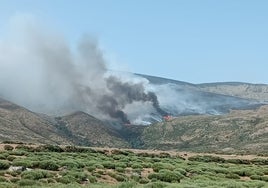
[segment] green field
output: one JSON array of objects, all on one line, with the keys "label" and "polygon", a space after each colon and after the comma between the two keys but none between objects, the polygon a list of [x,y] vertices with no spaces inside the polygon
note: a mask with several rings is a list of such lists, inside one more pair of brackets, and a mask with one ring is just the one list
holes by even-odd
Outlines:
[{"label": "green field", "polygon": [[14,146],[5,143],[0,154],[0,187],[3,188],[28,186],[29,187],[90,187],[94,188],[109,187],[127,188],[136,187],[152,188],[173,187],[197,188],[202,187],[226,187],[233,188],[246,187],[250,188],[259,187],[268,187],[268,161],[267,157],[259,157],[248,159],[229,159],[217,156],[205,155],[186,156],[172,155],[167,152],[137,152],[128,150],[110,149],[112,150],[101,149],[83,148],[72,146],[66,146],[62,147],[49,145],[33,146],[21,144]]}]

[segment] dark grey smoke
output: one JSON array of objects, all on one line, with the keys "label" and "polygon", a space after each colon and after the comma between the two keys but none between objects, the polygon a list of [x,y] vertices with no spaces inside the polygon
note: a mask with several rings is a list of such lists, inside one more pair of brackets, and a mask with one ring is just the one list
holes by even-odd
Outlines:
[{"label": "dark grey smoke", "polygon": [[[141,102],[139,107],[142,111],[142,103],[151,103],[158,113],[165,114],[160,108],[157,97],[154,93],[146,91],[142,82],[135,83],[128,81],[123,81],[117,77],[108,75],[106,65],[106,61],[96,39],[86,36],[83,37],[78,45],[77,50],[73,50],[60,35],[52,34],[43,28],[37,27],[35,21],[21,23],[13,22],[17,32],[11,31],[12,34],[7,38],[0,40],[0,96],[15,102],[34,111],[51,114],[63,114],[72,112],[78,110],[84,111],[100,118],[113,118],[118,119],[125,123],[130,123],[127,114],[126,108],[133,103],[137,102]],[[23,39],[22,41],[17,39]]]},{"label": "dark grey smoke", "polygon": [[127,116],[122,110],[123,109],[124,109],[127,104],[130,104],[134,102],[151,102],[156,111],[162,115],[166,115],[166,112],[165,112],[160,108],[158,100],[156,95],[152,92],[146,92],[143,84],[141,83],[122,82],[120,79],[114,76],[109,76],[106,80],[107,87],[111,94],[110,96],[106,95],[102,96],[101,101],[99,101],[99,103],[98,108],[103,111],[107,113],[112,117],[119,118],[125,123],[129,123],[129,119],[128,121]]}]

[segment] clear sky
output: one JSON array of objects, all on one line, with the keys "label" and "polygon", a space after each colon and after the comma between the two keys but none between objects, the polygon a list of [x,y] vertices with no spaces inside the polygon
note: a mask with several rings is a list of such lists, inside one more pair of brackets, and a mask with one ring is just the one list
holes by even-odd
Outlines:
[{"label": "clear sky", "polygon": [[149,0],[0,0],[0,34],[4,33],[3,29],[11,17],[17,14],[31,14],[46,25],[64,34],[68,41],[73,45],[85,32],[97,36],[109,59],[113,64],[112,68],[122,70],[126,69],[133,72],[170,78],[196,83],[227,81],[236,81],[258,83],[268,83],[268,1],[264,0]]}]

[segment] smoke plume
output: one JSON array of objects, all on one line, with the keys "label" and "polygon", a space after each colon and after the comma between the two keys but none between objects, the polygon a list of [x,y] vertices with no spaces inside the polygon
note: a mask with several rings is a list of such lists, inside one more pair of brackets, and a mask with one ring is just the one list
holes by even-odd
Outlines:
[{"label": "smoke plume", "polygon": [[10,31],[10,37],[0,40],[0,96],[17,103],[34,111],[55,115],[68,113],[79,110],[84,111],[100,118],[114,118],[120,120],[125,123],[130,123],[127,111],[132,104],[137,106],[142,109],[143,104],[150,105],[155,108],[150,113],[154,111],[163,115],[166,113],[160,108],[157,97],[154,93],[146,91],[142,82],[135,83],[130,81],[123,81],[118,77],[109,75],[107,71],[106,62],[102,51],[99,47],[96,39],[86,36],[82,37],[78,45],[77,50],[72,50],[62,36],[47,31],[40,27],[34,22],[19,23],[19,28],[15,23],[17,32]]}]

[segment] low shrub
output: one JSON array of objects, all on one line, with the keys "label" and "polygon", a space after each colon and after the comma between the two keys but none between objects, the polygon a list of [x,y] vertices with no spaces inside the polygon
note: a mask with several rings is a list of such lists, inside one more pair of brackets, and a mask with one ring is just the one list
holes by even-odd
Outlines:
[{"label": "low shrub", "polygon": [[158,157],[163,158],[170,158],[172,156],[168,153],[162,152],[159,154],[158,153]]},{"label": "low shrub", "polygon": [[0,159],[5,160],[6,160],[9,155],[8,153],[1,153],[0,155]]},{"label": "low shrub", "polygon": [[42,170],[32,170],[30,171],[25,171],[21,173],[21,177],[25,179],[36,180],[38,180],[44,178],[48,178],[53,177],[53,175],[46,171]]},{"label": "low shrub", "polygon": [[39,164],[39,168],[47,170],[51,170],[54,171],[58,170],[59,166],[55,161],[51,160],[46,160],[44,161],[40,161]]},{"label": "low shrub", "polygon": [[167,184],[162,182],[153,182],[148,184],[144,187],[147,188],[163,188],[167,187]]},{"label": "low shrub", "polygon": [[146,178],[141,178],[139,181],[140,184],[146,184],[150,182],[151,181]]},{"label": "low shrub", "polygon": [[268,176],[261,176],[261,180],[264,181],[268,182]]},{"label": "low shrub", "polygon": [[242,159],[226,159],[227,164],[228,163],[237,164],[251,164],[250,160]]},{"label": "low shrub", "polygon": [[121,184],[117,187],[120,188],[135,188],[137,184],[135,183],[137,182],[125,182]]},{"label": "low shrub", "polygon": [[89,174],[88,179],[90,182],[91,183],[96,183],[97,181],[96,177],[95,177],[91,175],[90,176]]},{"label": "low shrub", "polygon": [[135,163],[131,165],[131,168],[136,169],[142,169],[144,167],[142,165],[138,163]]},{"label": "low shrub", "polygon": [[15,148],[15,149],[20,150],[31,152],[35,151],[35,148],[30,146],[28,146],[21,144],[22,145],[17,145]]},{"label": "low shrub", "polygon": [[46,145],[41,145],[36,148],[35,147],[35,151],[40,152],[62,152],[64,151],[61,147],[57,145],[52,145],[48,144]]},{"label": "low shrub", "polygon": [[115,169],[116,166],[115,163],[111,162],[103,162],[102,164],[104,168],[109,169]]},{"label": "low shrub", "polygon": [[231,179],[240,179],[240,176],[236,174],[232,173],[227,174],[225,177]]},{"label": "low shrub", "polygon": [[123,173],[125,170],[125,169],[120,167],[116,167],[115,169],[118,173],[119,172]]},{"label": "low shrub", "polygon": [[154,171],[157,172],[161,170],[161,169],[174,170],[175,168],[175,166],[167,163],[157,162],[158,163],[154,163],[152,168],[153,168]]},{"label": "low shrub", "polygon": [[71,176],[64,176],[62,177],[56,178],[56,181],[63,184],[69,184],[77,181]]},{"label": "low shrub", "polygon": [[32,168],[33,166],[32,162],[33,163],[34,162],[27,160],[29,159],[15,159],[12,163],[13,166],[21,166],[29,168]]},{"label": "low shrub", "polygon": [[180,182],[180,181],[184,176],[178,172],[175,172],[167,170],[162,170],[158,173],[155,173],[149,174],[148,178],[151,179],[156,179],[160,181],[169,182]]},{"label": "low shrub", "polygon": [[113,178],[120,182],[125,181],[128,179],[122,174],[119,174],[111,172],[109,172],[108,175]]},{"label": "low shrub", "polygon": [[261,180],[261,176],[257,175],[253,175],[249,177],[253,180]]},{"label": "low shrub", "polygon": [[193,156],[188,158],[188,160],[192,161],[205,162],[211,162],[224,163],[225,161],[225,159],[217,156],[203,155],[205,156],[196,155],[198,156]]},{"label": "low shrub", "polygon": [[7,180],[3,177],[0,176],[0,182],[6,182]]},{"label": "low shrub", "polygon": [[20,180],[16,183],[20,186],[31,186],[35,185],[36,187],[37,183],[37,182],[33,180],[27,179],[22,179]]},{"label": "low shrub", "polygon": [[251,160],[251,164],[252,163],[256,165],[268,165],[268,159],[259,158],[255,158]]},{"label": "low shrub", "polygon": [[16,157],[12,155],[10,155],[6,158],[8,161],[12,161],[16,159]]},{"label": "low shrub", "polygon": [[9,168],[10,166],[10,164],[6,161],[0,160],[0,170],[4,170]]},{"label": "low shrub", "polygon": [[11,151],[15,148],[14,147],[10,145],[4,145],[4,150]]}]

